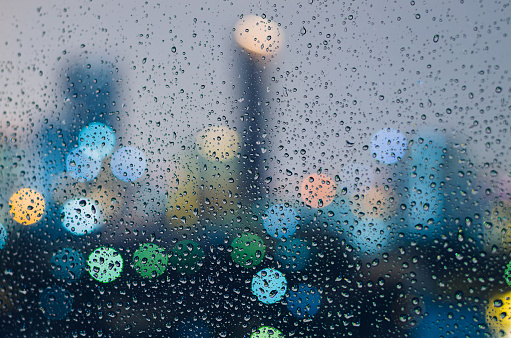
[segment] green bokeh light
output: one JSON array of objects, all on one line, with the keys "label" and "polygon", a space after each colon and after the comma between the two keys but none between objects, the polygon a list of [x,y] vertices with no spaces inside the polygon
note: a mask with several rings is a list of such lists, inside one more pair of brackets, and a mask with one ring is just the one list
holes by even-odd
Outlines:
[{"label": "green bokeh light", "polygon": [[165,270],[168,263],[168,259],[167,255],[163,249],[156,245],[150,243],[146,243],[141,245],[139,249],[134,253],[133,262],[133,267],[142,277],[147,278],[152,278],[160,276]]},{"label": "green bokeh light", "polygon": [[234,262],[245,268],[249,268],[257,265],[261,263],[264,257],[265,253],[265,247],[264,243],[261,238],[257,236],[252,234],[244,233],[241,237],[234,240],[231,245],[233,249],[231,256]]},{"label": "green bokeh light", "polygon": [[172,266],[176,268],[178,272],[180,272],[188,274],[192,274],[196,272],[200,269],[200,264],[204,256],[204,252],[198,243],[194,242],[190,240],[184,240],[179,242],[172,248],[170,257],[169,262]]},{"label": "green bokeh light", "polygon": [[92,277],[97,280],[103,283],[107,283],[111,282],[120,276],[123,268],[123,261],[121,256],[115,249],[102,247],[96,249],[89,255],[88,262],[89,272]]},{"label": "green bokeh light", "polygon": [[251,338],[282,338],[283,336],[282,332],[272,327],[266,326],[262,326],[264,327],[261,327],[255,332],[249,337]]},{"label": "green bokeh light", "polygon": [[509,262],[505,270],[504,275],[505,280],[508,285],[511,286],[511,262]]}]

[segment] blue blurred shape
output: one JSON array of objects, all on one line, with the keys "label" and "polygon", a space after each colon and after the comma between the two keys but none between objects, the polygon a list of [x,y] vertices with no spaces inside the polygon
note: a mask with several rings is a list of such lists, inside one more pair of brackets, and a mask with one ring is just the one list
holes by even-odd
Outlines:
[{"label": "blue blurred shape", "polygon": [[358,217],[352,213],[345,214],[341,226],[336,229],[344,234],[340,236],[346,239],[346,243],[354,248],[357,256],[370,257],[379,254],[382,250],[390,245],[390,230],[386,223],[382,220],[370,218],[364,219]]},{"label": "blue blurred shape", "polygon": [[122,147],[115,152],[112,157],[111,163],[112,173],[119,179],[126,182],[130,182],[135,181],[142,176],[143,173],[146,168],[146,159],[144,153],[138,149],[131,147]]},{"label": "blue blurred shape", "polygon": [[208,327],[202,320],[195,321],[190,320],[180,325],[176,333],[178,337],[183,338],[208,338],[213,337],[211,331]]},{"label": "blue blurred shape", "polygon": [[40,296],[39,304],[41,309],[47,318],[53,320],[60,320],[66,317],[72,309],[73,300],[71,295],[68,291],[63,288],[59,286],[51,286],[46,288]]},{"label": "blue blurred shape", "polygon": [[71,150],[76,148],[79,141],[79,133],[85,129],[88,124],[93,124],[99,121],[113,125],[118,121],[114,116],[118,114],[115,102],[120,100],[119,92],[122,75],[114,63],[104,60],[97,60],[91,61],[89,57],[86,59],[66,60],[61,69],[57,74],[59,89],[55,88],[58,109],[45,114],[46,120],[37,133],[38,149],[36,153],[40,160],[40,170],[38,174],[51,183],[52,178],[69,169],[66,159]]},{"label": "blue blurred shape", "polygon": [[94,158],[103,159],[112,153],[116,142],[115,133],[111,127],[99,122],[95,122],[88,125],[81,130],[79,136],[79,144],[81,149],[84,149],[85,154]]},{"label": "blue blurred shape", "polygon": [[55,253],[51,259],[51,266],[53,274],[56,278],[65,282],[75,282],[79,281],[84,271],[85,267],[85,261],[81,253],[77,250],[73,248],[62,248]]},{"label": "blue blurred shape", "polygon": [[308,248],[308,244],[306,240],[301,238],[288,238],[278,243],[275,252],[276,258],[282,265],[282,270],[293,271],[298,271],[303,269],[309,264],[310,256],[310,252]]},{"label": "blue blurred shape", "polygon": [[437,230],[435,225],[443,219],[444,198],[441,183],[444,181],[445,175],[443,167],[445,162],[443,155],[446,144],[445,136],[438,132],[427,131],[420,134],[418,138],[413,145],[410,153],[411,161],[409,165],[409,181],[408,179],[409,199],[408,204],[410,208],[409,221],[410,231],[418,234],[425,235],[430,234]]},{"label": "blue blurred shape", "polygon": [[407,139],[403,134],[396,130],[390,128],[386,128],[377,132],[373,137],[371,141],[371,150],[372,156],[381,162],[388,164],[394,163],[400,160],[404,155],[407,149]]},{"label": "blue blurred shape", "polygon": [[7,239],[8,236],[7,231],[4,226],[0,223],[0,249],[3,249],[6,243]]},{"label": "blue blurred shape", "polygon": [[100,227],[103,223],[103,214],[99,203],[86,198],[78,198],[67,201],[62,210],[62,224],[65,229],[75,235],[83,235],[91,233]]},{"label": "blue blurred shape", "polygon": [[283,273],[277,270],[271,268],[267,268],[261,270],[253,277],[251,287],[252,293],[257,297],[260,302],[267,304],[272,304],[280,301],[285,294],[287,289],[287,281]]},{"label": "blue blurred shape", "polygon": [[87,155],[83,148],[77,148],[72,151],[67,155],[66,160],[66,170],[70,177],[80,182],[87,182],[92,180],[97,177],[100,171],[101,167],[101,159]]},{"label": "blue blurred shape", "polygon": [[319,311],[321,302],[321,296],[318,291],[315,287],[308,286],[304,284],[299,284],[297,287],[297,292],[291,289],[288,296],[287,301],[287,307],[290,312],[295,316],[302,319],[312,317]]},{"label": "blue blurred shape", "polygon": [[478,318],[478,313],[471,312],[468,308],[459,308],[456,306],[440,303],[434,303],[430,301],[425,304],[426,311],[422,320],[418,326],[410,332],[413,338],[438,338],[461,337],[470,337],[483,336],[480,324],[482,318]]},{"label": "blue blurred shape", "polygon": [[295,209],[285,206],[281,204],[276,204],[269,209],[266,214],[267,217],[263,220],[264,227],[267,231],[269,235],[278,238],[287,237],[292,235],[295,233],[298,222],[296,218],[298,215]]}]

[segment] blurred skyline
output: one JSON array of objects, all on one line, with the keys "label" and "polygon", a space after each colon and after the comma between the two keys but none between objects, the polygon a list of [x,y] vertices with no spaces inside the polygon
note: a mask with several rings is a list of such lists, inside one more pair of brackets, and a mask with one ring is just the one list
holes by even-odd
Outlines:
[{"label": "blurred skyline", "polygon": [[[2,258],[0,330],[15,336],[46,334],[117,336],[133,335],[259,337],[271,326],[288,336],[372,336],[435,337],[459,332],[472,336],[511,334],[508,317],[498,318],[510,305],[504,271],[509,261],[509,230],[511,215],[511,159],[508,138],[511,103],[508,4],[456,2],[439,3],[386,1],[375,3],[308,1],[250,2],[206,1],[198,4],[145,2],[56,2],[50,5],[7,0],[0,14],[0,220],[7,233]],[[241,19],[270,25],[279,35],[259,36],[277,50],[262,57],[248,47],[251,32],[235,26]],[[152,251],[139,261],[141,245],[149,243]],[[310,305],[296,310],[289,300]],[[41,206],[32,200],[43,201],[44,214],[35,216]]]}]

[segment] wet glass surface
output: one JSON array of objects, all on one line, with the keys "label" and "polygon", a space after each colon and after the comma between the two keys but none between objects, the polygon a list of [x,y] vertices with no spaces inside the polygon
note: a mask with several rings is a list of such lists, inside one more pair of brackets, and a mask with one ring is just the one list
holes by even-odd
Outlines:
[{"label": "wet glass surface", "polygon": [[0,12],[0,317],[0,337],[396,337],[511,337],[511,151],[509,146],[511,102],[510,19],[509,3],[456,1],[352,2],[308,0],[304,1],[250,2],[54,1],[50,3],[4,0]]}]

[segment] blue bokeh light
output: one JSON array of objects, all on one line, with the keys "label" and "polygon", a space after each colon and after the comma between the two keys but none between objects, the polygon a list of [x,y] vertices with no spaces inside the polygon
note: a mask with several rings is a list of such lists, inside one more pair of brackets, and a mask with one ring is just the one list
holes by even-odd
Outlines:
[{"label": "blue bokeh light", "polygon": [[111,154],[115,146],[116,139],[115,138],[115,133],[111,127],[99,122],[95,122],[88,125],[81,130],[79,136],[79,140],[80,148],[84,149],[84,153],[88,156],[99,159],[102,159]]},{"label": "blue bokeh light", "polygon": [[292,235],[295,233],[298,222],[296,218],[298,214],[295,209],[278,204],[271,207],[266,213],[267,217],[263,220],[264,227],[268,233],[270,235],[277,238],[287,237]]},{"label": "blue bokeh light", "polygon": [[82,148],[77,148],[72,151],[67,155],[66,160],[66,170],[70,176],[72,178],[80,182],[87,182],[92,180],[97,177],[101,169],[101,159],[96,158],[92,156],[87,155]]},{"label": "blue bokeh light", "polygon": [[295,316],[302,319],[312,317],[319,311],[321,302],[321,296],[318,291],[315,287],[308,286],[304,284],[299,284],[296,291],[291,289],[287,298],[287,307],[290,312]]},{"label": "blue bokeh light", "polygon": [[48,286],[43,292],[40,296],[39,305],[45,315],[48,319],[56,320],[60,320],[66,317],[72,309],[73,300],[70,293],[62,287],[58,286]]},{"label": "blue bokeh light", "polygon": [[51,259],[51,265],[52,271],[55,277],[65,282],[75,282],[79,281],[84,271],[85,267],[85,261],[81,253],[77,250],[73,248],[62,248],[55,253]]},{"label": "blue bokeh light", "polygon": [[371,141],[371,152],[376,159],[386,164],[390,164],[399,161],[399,159],[403,157],[407,149],[407,139],[403,134],[396,130],[390,128],[386,128],[379,131],[374,135]]},{"label": "blue bokeh light", "polygon": [[279,271],[271,268],[267,268],[261,270],[253,277],[251,286],[252,292],[262,303],[268,304],[272,304],[280,301],[286,292],[287,288],[287,281],[284,275]]},{"label": "blue bokeh light", "polygon": [[100,227],[103,223],[103,213],[98,202],[85,198],[76,198],[78,199],[69,200],[64,206],[62,210],[62,224],[65,229],[75,235],[83,235],[91,233]]},{"label": "blue bokeh light", "polygon": [[122,147],[115,152],[112,157],[111,163],[112,173],[119,179],[123,181],[128,182],[135,181],[142,176],[143,173],[146,168],[146,159],[144,153],[138,149],[131,147]]}]

